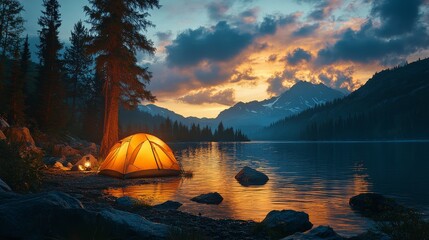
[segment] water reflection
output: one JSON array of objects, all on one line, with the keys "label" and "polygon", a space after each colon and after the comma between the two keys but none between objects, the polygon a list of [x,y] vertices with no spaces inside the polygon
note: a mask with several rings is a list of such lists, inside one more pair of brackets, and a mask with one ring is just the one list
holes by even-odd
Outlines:
[{"label": "water reflection", "polygon": [[[428,148],[429,144],[423,145],[359,143],[302,143],[252,142],[248,143],[181,143],[171,144],[177,158],[186,170],[191,170],[194,174],[193,178],[138,186],[133,186],[122,189],[108,189],[109,193],[115,196],[125,195],[142,198],[153,199],[153,205],[170,199],[184,203],[180,210],[217,218],[228,218],[262,220],[269,211],[275,209],[293,209],[307,212],[314,225],[330,225],[344,235],[349,235],[361,232],[371,226],[370,222],[351,211],[348,205],[348,199],[356,194],[373,191],[392,196],[409,204],[415,195],[422,196],[423,206],[427,206],[429,199],[428,192],[422,190],[422,183],[413,186],[417,189],[409,191],[402,188],[409,181],[428,181],[429,177],[418,168],[428,170],[429,164],[421,162],[419,151],[423,154],[423,149]],[[270,179],[265,186],[243,187],[233,177],[244,166],[255,168],[267,174]],[[219,206],[203,205],[188,200],[196,195],[216,191],[225,198]],[[400,179],[412,168],[414,172],[405,181]],[[409,161],[402,161],[406,155]],[[414,205],[420,207],[421,202]]]}]

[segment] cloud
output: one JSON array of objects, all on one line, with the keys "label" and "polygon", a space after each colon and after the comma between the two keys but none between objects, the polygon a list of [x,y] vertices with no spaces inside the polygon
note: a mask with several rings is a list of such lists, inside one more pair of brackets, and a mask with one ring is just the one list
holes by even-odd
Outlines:
[{"label": "cloud", "polygon": [[165,32],[158,32],[155,34],[160,42],[169,41],[170,41],[172,36],[172,32],[171,31],[167,31]]},{"label": "cloud", "polygon": [[215,64],[209,64],[209,65],[203,68],[197,68],[194,72],[195,77],[204,85],[215,85],[219,84],[223,82],[228,78],[229,74],[229,73],[222,71],[223,69],[219,65]]},{"label": "cloud", "polygon": [[376,32],[381,36],[385,37],[389,37],[407,33],[413,30],[415,27],[419,18],[419,7],[423,4],[423,0],[378,0],[373,2],[373,6],[371,11],[372,17],[379,17],[381,25]]},{"label": "cloud", "polygon": [[279,27],[291,24],[296,22],[300,14],[294,13],[291,14],[287,15],[269,15],[265,16],[262,22],[259,27],[259,33],[262,35],[271,35],[276,33],[278,27]]},{"label": "cloud", "polygon": [[226,15],[227,12],[231,7],[233,3],[233,1],[228,1],[225,0],[221,1],[215,1],[211,2],[207,5],[207,9],[209,18],[216,21],[223,20]]},{"label": "cloud", "polygon": [[328,46],[318,51],[317,58],[317,62],[320,64],[331,64],[340,61],[350,61],[362,63],[383,62],[388,59],[404,57],[417,51],[429,47],[429,36],[426,28],[422,26],[415,28],[412,33],[406,34],[393,38],[388,39],[377,37],[376,33],[379,29],[374,26],[371,20],[369,21],[363,24],[359,30],[355,31],[351,29],[347,29],[334,44]]},{"label": "cloud", "polygon": [[[275,73],[274,75],[267,79],[268,86],[267,90],[266,90],[269,95],[274,96],[278,96],[283,93],[287,90],[289,89],[289,85],[291,85],[298,81],[299,81],[296,76],[296,72],[297,73],[295,69],[285,69],[283,72],[279,73]],[[286,83],[289,83],[288,86]]]},{"label": "cloud", "polygon": [[343,1],[341,0],[298,0],[298,2],[303,2],[308,3],[314,5],[314,8],[307,16],[309,19],[318,21],[323,20],[330,16],[334,10],[339,8],[342,5]]},{"label": "cloud", "polygon": [[222,21],[212,28],[201,27],[195,30],[190,29],[178,35],[171,45],[166,46],[167,57],[166,60],[170,66],[185,67],[195,65],[204,60],[223,61],[229,60],[237,55],[252,43],[253,37],[251,34],[241,32],[233,28],[226,21]]},{"label": "cloud", "polygon": [[349,67],[343,70],[337,69],[333,67],[329,67],[325,69],[318,75],[318,79],[323,83],[328,86],[338,89],[353,89],[355,88],[355,84],[353,81],[354,68],[353,67]]},{"label": "cloud", "polygon": [[308,62],[310,61],[312,57],[311,53],[301,48],[297,48],[292,52],[287,54],[286,59],[289,64],[294,66],[301,62],[305,61]]},{"label": "cloud", "polygon": [[278,54],[272,54],[268,57],[267,62],[275,62],[276,61],[278,56],[276,55]]},{"label": "cloud", "polygon": [[[319,50],[317,56],[317,61],[318,65],[331,64],[342,61],[348,61],[365,64],[377,62],[385,66],[389,66],[396,65],[404,61],[409,55],[425,49],[429,46],[429,35],[427,25],[423,19],[423,15],[419,13],[419,9],[423,8],[425,0],[412,0],[408,1],[396,0],[381,0],[372,2],[369,19],[365,23],[361,24],[360,29],[356,30],[349,28],[339,35],[337,41]],[[427,11],[427,6],[424,7]]]},{"label": "cloud", "polygon": [[199,90],[199,91],[191,93],[180,98],[178,100],[186,103],[198,105],[205,103],[217,103],[223,105],[232,106],[235,102],[235,93],[234,89],[227,89],[218,91],[214,88],[210,88],[210,89]]},{"label": "cloud", "polygon": [[315,31],[321,26],[317,23],[313,24],[308,24],[301,27],[295,31],[293,32],[293,36],[296,37],[305,37],[309,36],[315,32]]},{"label": "cloud", "polygon": [[253,69],[254,68],[250,67],[241,72],[239,71],[235,71],[234,75],[232,75],[230,82],[233,83],[245,81],[248,82],[254,81],[260,78],[254,75]]}]

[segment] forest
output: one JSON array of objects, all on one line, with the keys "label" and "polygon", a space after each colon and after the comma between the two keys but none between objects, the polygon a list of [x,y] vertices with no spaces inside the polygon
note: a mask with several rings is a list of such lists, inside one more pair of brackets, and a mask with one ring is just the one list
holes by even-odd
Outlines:
[{"label": "forest", "polygon": [[[139,14],[139,10],[159,7],[157,1],[141,7],[129,5],[128,11],[90,1],[91,7],[84,7],[88,17],[86,22],[92,26],[89,30],[81,19],[76,23],[69,39],[70,44],[66,46],[59,39],[59,31],[61,23],[60,5],[57,0],[43,0],[43,10],[38,20],[39,30],[38,63],[32,62],[28,36],[23,36],[24,28],[23,7],[18,0],[2,1],[0,24],[0,115],[14,126],[25,126],[36,132],[40,131],[52,135],[63,135],[68,134],[99,143],[103,138],[112,134],[114,139],[141,131],[147,131],[169,141],[236,141],[249,140],[241,132],[228,128],[224,129],[222,124],[213,131],[207,127],[202,128],[195,125],[188,127],[179,122],[172,123],[167,119],[161,118],[150,126],[136,127],[124,126],[118,119],[120,105],[129,110],[146,101],[152,102],[156,99],[146,88],[152,75],[146,66],[138,66],[134,55],[138,51],[152,55],[155,51],[151,42],[139,32],[152,24]],[[116,47],[122,51],[117,51],[111,46],[103,43],[114,41],[113,37],[105,39],[108,35],[120,38],[120,33],[113,32],[118,28],[103,24],[99,15],[125,14],[127,12],[130,21],[116,24],[123,27],[134,26],[134,37],[128,40],[115,39],[128,47]],[[102,146],[110,146],[113,142],[103,142]],[[113,75],[119,71],[123,73],[119,77]],[[113,81],[119,81],[120,89],[116,89],[117,84]],[[143,20],[136,25],[132,20]]]}]

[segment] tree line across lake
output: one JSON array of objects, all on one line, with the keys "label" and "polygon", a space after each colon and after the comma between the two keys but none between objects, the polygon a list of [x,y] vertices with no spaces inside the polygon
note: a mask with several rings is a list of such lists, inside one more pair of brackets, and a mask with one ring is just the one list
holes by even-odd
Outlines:
[{"label": "tree line across lake", "polygon": [[153,120],[148,123],[147,119],[140,124],[126,125],[122,127],[120,132],[123,137],[139,132],[144,132],[153,134],[166,141],[181,142],[206,141],[224,142],[229,141],[250,141],[240,130],[235,130],[231,127],[226,129],[221,121],[213,133],[212,130],[209,126],[202,127],[198,124],[193,124],[189,127],[177,121],[173,121],[168,118],[165,119],[160,116],[154,117],[149,115],[149,119]]}]

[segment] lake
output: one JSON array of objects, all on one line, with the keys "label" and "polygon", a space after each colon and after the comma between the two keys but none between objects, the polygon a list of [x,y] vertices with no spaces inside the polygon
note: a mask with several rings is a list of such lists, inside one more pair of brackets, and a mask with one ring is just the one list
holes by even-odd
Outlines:
[{"label": "lake", "polygon": [[[157,204],[171,199],[183,203],[179,210],[214,218],[228,218],[261,221],[270,210],[290,209],[307,212],[313,225],[331,225],[338,233],[348,236],[359,234],[374,225],[371,221],[352,211],[348,204],[349,198],[360,193],[375,192],[388,196],[407,206],[416,208],[427,216],[429,212],[429,142],[247,142],[243,143],[169,143],[185,170],[193,171],[193,177],[189,179],[167,179],[160,183],[126,187],[122,189],[108,189],[107,192],[117,197],[127,195],[144,199],[151,204]],[[249,166],[267,174],[270,179],[264,186],[242,187],[233,177],[245,166]],[[225,198],[219,206],[200,204],[188,200],[200,194],[217,191]]]}]

